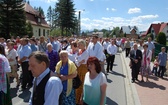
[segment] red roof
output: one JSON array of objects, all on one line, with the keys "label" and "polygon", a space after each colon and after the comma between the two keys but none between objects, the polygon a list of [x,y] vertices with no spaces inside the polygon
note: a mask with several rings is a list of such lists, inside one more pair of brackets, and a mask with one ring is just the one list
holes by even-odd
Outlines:
[{"label": "red roof", "polygon": [[151,24],[149,28],[146,32],[146,35],[150,33],[151,33],[151,28],[153,28],[156,35],[158,35],[160,31],[161,32],[162,32],[164,28],[168,25],[168,23],[159,23],[157,24]]},{"label": "red roof", "polygon": [[152,24],[152,28],[153,28],[157,36],[158,32],[159,34],[161,24]]},{"label": "red roof", "polygon": [[[33,9],[28,3],[25,3],[24,8],[24,9],[26,13],[26,20],[30,22],[31,24],[35,25],[49,28],[49,26],[45,20],[44,16],[40,14],[37,10]],[[39,24],[38,19],[39,17],[41,20],[41,21]]]},{"label": "red roof", "polygon": [[162,23],[160,29],[159,33],[160,32],[162,32],[165,27],[166,27],[168,23]]}]

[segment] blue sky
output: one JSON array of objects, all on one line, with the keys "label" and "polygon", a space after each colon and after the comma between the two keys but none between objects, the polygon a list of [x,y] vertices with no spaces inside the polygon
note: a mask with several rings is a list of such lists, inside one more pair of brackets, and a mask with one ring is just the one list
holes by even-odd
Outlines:
[{"label": "blue sky", "polygon": [[[81,30],[85,30],[102,29],[110,29],[110,31],[114,27],[128,26],[128,25],[132,26],[136,26],[138,27],[140,31],[146,31],[152,22],[153,23],[168,22],[168,0],[74,0],[75,7],[76,11],[82,10],[81,11]],[[58,0],[28,0],[30,1],[30,5],[34,7],[34,6],[38,7],[41,6],[46,14],[47,10],[50,5],[54,7],[57,1]],[[76,16],[78,13],[77,11]]]}]

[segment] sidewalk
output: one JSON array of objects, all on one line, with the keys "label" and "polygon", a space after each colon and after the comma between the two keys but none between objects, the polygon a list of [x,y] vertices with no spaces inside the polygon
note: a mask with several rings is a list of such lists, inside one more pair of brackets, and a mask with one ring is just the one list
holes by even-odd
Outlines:
[{"label": "sidewalk", "polygon": [[[121,58],[122,58],[125,64],[125,68],[124,71],[126,72],[127,76],[128,80],[129,78],[129,83],[131,88],[132,94],[131,92],[132,96],[128,96],[133,98],[133,105],[168,105],[168,77],[164,77],[164,79],[162,79],[152,75],[149,77],[149,81],[151,82],[147,82],[141,83],[139,82],[131,83],[131,69],[129,67],[129,63],[130,59],[125,57],[125,52],[122,52],[121,54]],[[141,80],[141,76],[139,75],[138,79]],[[152,62],[151,64],[151,68],[153,66]],[[145,78],[144,79],[145,81]]]}]

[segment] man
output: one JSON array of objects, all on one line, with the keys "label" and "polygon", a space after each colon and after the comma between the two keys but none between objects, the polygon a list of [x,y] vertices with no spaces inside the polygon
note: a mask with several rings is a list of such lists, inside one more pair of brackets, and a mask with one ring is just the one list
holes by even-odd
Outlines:
[{"label": "man", "polygon": [[152,51],[152,56],[154,56],[154,51],[155,47],[154,43],[150,40],[152,40],[151,37],[149,37],[147,42],[145,43],[148,45],[148,49]]},{"label": "man", "polygon": [[132,71],[132,83],[134,83],[136,79],[138,82],[138,76],[140,67],[141,67],[142,53],[138,48],[137,43],[134,43],[133,46],[133,48],[130,52],[130,65],[129,66],[131,67]]},{"label": "man", "polygon": [[124,45],[124,46],[126,50],[125,51],[126,56],[127,58],[129,54],[131,49],[130,39],[128,37],[127,40]]},{"label": "man", "polygon": [[57,51],[58,51],[58,45],[55,41],[54,37],[52,36],[50,36],[50,42],[52,45],[54,50]]},{"label": "man", "polygon": [[30,38],[30,47],[32,51],[33,52],[38,50],[38,47],[35,45],[36,41],[34,38]]},{"label": "man", "polygon": [[46,47],[47,43],[45,41],[45,40],[44,36],[41,36],[40,39],[40,44],[38,45],[39,51],[46,52],[47,49],[47,45]]},{"label": "man", "polygon": [[[158,76],[162,78],[163,78],[164,74],[166,70],[167,57],[167,53],[165,52],[166,48],[164,46],[163,48],[162,46],[161,51],[158,55],[159,67]],[[161,74],[160,75],[160,73],[161,73]]]},{"label": "man", "polygon": [[98,61],[101,61],[101,59],[103,56],[103,48],[100,42],[98,42],[98,36],[97,35],[93,35],[92,38],[92,42],[90,42],[87,49],[89,56],[90,57],[96,57],[100,60]]},{"label": "man", "polygon": [[117,52],[119,52],[119,48],[121,47],[121,40],[122,39],[118,38],[116,40]]},{"label": "man", "polygon": [[[107,48],[110,43],[108,38],[105,38],[105,41],[103,42],[104,54],[106,55],[106,59],[108,55],[107,51]],[[107,62],[107,61],[106,60],[106,62]]]},{"label": "man", "polygon": [[32,82],[33,80],[32,73],[29,71],[28,70],[29,65],[28,64],[29,60],[28,59],[29,55],[33,52],[32,51],[28,44],[28,39],[27,38],[23,38],[22,41],[22,47],[19,49],[18,54],[19,55],[18,59],[18,63],[21,64],[22,71],[23,75],[22,86],[22,90],[26,89],[27,83],[29,88],[30,87],[33,85]]},{"label": "man", "polygon": [[49,66],[49,60],[47,56],[44,52],[36,51],[37,52],[33,52],[29,57],[29,71],[30,69],[34,77],[33,93],[32,91],[31,97],[29,101],[29,105],[59,105],[59,97],[63,89],[61,80],[59,78],[55,76],[52,76],[50,75],[54,73],[50,71]]},{"label": "man", "polygon": [[107,72],[109,72],[109,68],[110,66],[110,71],[112,71],[115,58],[115,56],[117,52],[117,46],[113,43],[115,43],[114,40],[112,40],[110,45],[108,45],[107,50],[108,55],[107,62],[107,70],[106,68]]}]

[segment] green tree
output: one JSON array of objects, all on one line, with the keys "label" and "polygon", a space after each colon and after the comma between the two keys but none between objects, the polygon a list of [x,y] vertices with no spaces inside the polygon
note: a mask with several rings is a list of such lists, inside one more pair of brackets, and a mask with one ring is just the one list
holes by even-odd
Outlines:
[{"label": "green tree", "polygon": [[27,34],[30,38],[31,37],[33,36],[33,28],[30,22],[29,22],[26,24]]},{"label": "green tree", "polygon": [[118,27],[114,27],[112,31],[112,35],[115,35],[116,37],[120,37],[120,28]]},{"label": "green tree", "polygon": [[76,17],[75,16],[75,12],[74,5],[72,0],[58,0],[57,4],[56,2],[56,7],[55,12],[56,16],[55,20],[57,24],[61,29],[62,30],[62,34],[63,36],[63,32],[65,29],[66,33],[67,36],[68,32],[72,31],[75,27],[76,23],[75,22]]},{"label": "green tree", "polygon": [[39,7],[34,7],[34,9],[38,11],[41,15],[45,16],[44,13],[44,11],[42,7],[41,6]]},{"label": "green tree", "polygon": [[1,22],[0,27],[0,35],[5,38],[10,38],[10,35],[15,36],[24,36],[26,33],[26,19],[25,15],[24,8],[23,0],[0,0],[0,24]]},{"label": "green tree", "polygon": [[98,32],[99,30],[98,29],[94,29],[93,32]]},{"label": "green tree", "polygon": [[147,34],[147,37],[151,37],[152,40],[154,40],[154,37],[152,33]]},{"label": "green tree", "polygon": [[166,37],[165,33],[161,32],[160,32],[157,37],[157,41],[159,44],[166,45]]},{"label": "green tree", "polygon": [[50,5],[47,11],[47,20],[49,23],[51,29],[53,22],[53,18],[52,20],[53,16],[53,10],[51,6]]}]

